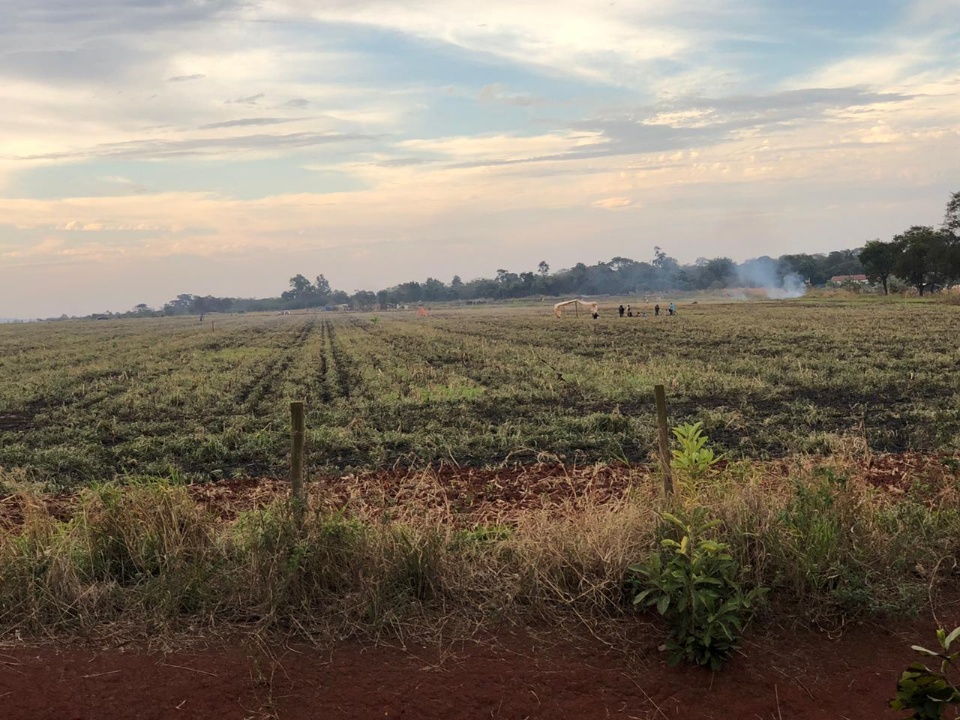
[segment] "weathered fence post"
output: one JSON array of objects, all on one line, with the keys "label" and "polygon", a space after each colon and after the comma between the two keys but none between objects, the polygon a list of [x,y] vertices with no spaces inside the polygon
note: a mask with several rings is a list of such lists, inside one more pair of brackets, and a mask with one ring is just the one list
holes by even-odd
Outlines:
[{"label": "weathered fence post", "polygon": [[654,389],[657,413],[659,452],[662,466],[664,495],[669,498],[673,492],[673,484],[671,466],[671,458],[669,446],[669,433],[664,385],[656,385]]},{"label": "weathered fence post", "polygon": [[303,477],[304,471],[305,439],[305,414],[303,401],[295,401],[290,403],[291,417],[291,433],[292,443],[290,476],[291,486],[291,497],[295,504],[302,508],[304,501]]}]

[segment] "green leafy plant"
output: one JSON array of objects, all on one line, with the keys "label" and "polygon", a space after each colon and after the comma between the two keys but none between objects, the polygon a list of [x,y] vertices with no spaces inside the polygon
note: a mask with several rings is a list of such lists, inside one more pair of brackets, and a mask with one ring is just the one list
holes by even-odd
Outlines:
[{"label": "green leafy plant", "polygon": [[913,663],[902,673],[897,684],[896,698],[889,703],[894,710],[908,710],[912,712],[911,718],[915,720],[935,720],[941,718],[949,705],[960,705],[960,689],[946,676],[950,669],[957,670],[960,651],[951,652],[951,648],[960,635],[960,626],[948,634],[943,628],[936,631],[941,650],[935,651],[916,645],[911,648],[924,656],[940,658],[941,663],[939,672],[932,670],[920,662]]},{"label": "green leafy plant", "polygon": [[681,447],[672,451],[673,459],[671,464],[674,469],[694,479],[701,478],[710,473],[722,457],[708,447],[709,437],[703,433],[703,422],[692,423],[684,423],[671,430]]},{"label": "green leafy plant", "polygon": [[738,580],[739,564],[727,551],[728,546],[706,536],[720,524],[719,520],[707,521],[707,508],[694,508],[688,519],[667,512],[661,516],[668,524],[668,531],[676,537],[662,539],[662,551],[645,562],[630,566],[635,593],[632,603],[656,608],[667,620],[670,630],[666,646],[672,653],[670,660],[672,666],[684,661],[708,666],[717,671],[737,646],[745,624],[752,614],[756,601],[766,593],[766,588],[757,588],[745,593]]}]

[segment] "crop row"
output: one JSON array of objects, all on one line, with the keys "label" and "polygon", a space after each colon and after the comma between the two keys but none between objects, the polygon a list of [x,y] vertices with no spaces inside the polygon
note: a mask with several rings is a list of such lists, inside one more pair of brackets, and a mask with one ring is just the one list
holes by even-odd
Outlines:
[{"label": "crop row", "polygon": [[960,312],[949,306],[907,304],[771,303],[685,306],[678,317],[618,318],[606,311],[597,322],[587,317],[555,319],[547,306],[500,310],[438,310],[428,319],[409,313],[223,317],[201,324],[194,318],[54,323],[0,328],[0,467],[63,486],[125,474],[205,477],[283,474],[288,459],[288,401],[303,398],[308,406],[310,461],[314,469],[332,472],[388,466],[446,463],[480,465],[531,461],[545,455],[571,461],[642,461],[649,456],[653,434],[652,385],[667,385],[673,422],[701,420],[719,448],[734,455],[764,457],[804,452],[828,453],[852,440],[876,450],[954,450],[960,447],[960,349],[947,339],[960,336]]}]

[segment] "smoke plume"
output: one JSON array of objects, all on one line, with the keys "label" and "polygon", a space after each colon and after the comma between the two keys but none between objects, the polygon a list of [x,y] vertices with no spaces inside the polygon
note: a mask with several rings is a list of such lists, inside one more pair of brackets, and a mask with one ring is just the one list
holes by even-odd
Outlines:
[{"label": "smoke plume", "polygon": [[749,286],[762,288],[769,299],[784,299],[797,298],[805,295],[807,288],[803,279],[795,273],[789,272],[784,274],[778,262],[768,257],[763,257],[748,261],[739,266],[738,273],[741,282]]}]

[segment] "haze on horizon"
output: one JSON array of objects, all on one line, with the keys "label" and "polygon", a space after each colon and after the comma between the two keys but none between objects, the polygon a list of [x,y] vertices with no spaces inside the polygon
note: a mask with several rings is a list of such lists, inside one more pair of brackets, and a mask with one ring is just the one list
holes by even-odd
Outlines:
[{"label": "haze on horizon", "polygon": [[619,256],[648,260],[657,244],[682,261],[725,255],[735,259],[855,247],[871,237],[886,239],[914,224],[938,224],[949,193],[960,189],[960,3],[955,0],[788,0],[701,1],[693,12],[667,0],[518,2],[445,0],[0,0],[0,279],[0,317],[38,317],[128,309],[140,301],[156,307],[180,293],[249,296],[278,295],[293,274],[324,274],[335,287],[349,292],[427,278],[493,276],[499,267],[524,272],[545,259],[554,269]]}]

